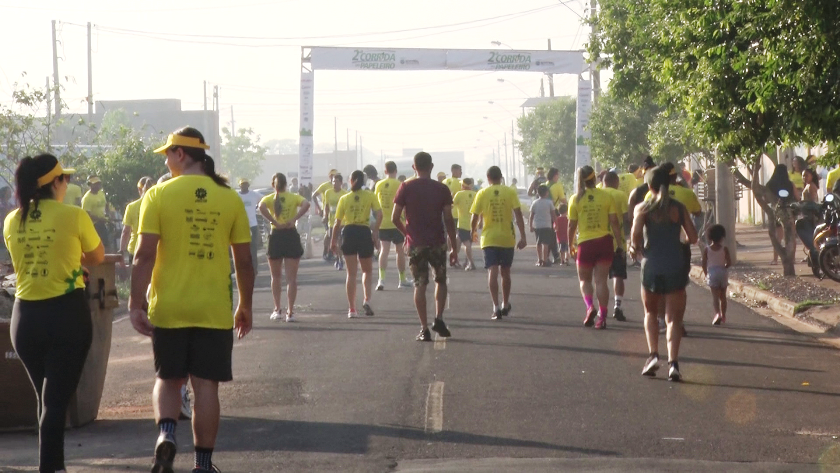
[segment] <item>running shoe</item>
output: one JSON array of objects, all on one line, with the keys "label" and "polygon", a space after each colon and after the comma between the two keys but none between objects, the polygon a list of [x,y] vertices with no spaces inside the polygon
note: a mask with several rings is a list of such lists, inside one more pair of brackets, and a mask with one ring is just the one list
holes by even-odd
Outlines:
[{"label": "running shoe", "polygon": [[595,323],[595,329],[606,329],[607,327],[606,321],[606,317],[605,315],[600,315]]},{"label": "running shoe", "polygon": [[586,327],[590,327],[594,325],[594,320],[597,315],[597,310],[593,307],[588,313],[585,318],[584,321],[584,326]]},{"label": "running shoe", "polygon": [[363,309],[366,316],[374,316],[374,312],[369,302],[364,302],[363,305]]},{"label": "running shoe", "polygon": [[422,329],[415,339],[418,341],[433,341],[431,334],[429,330],[430,329]]},{"label": "running shoe", "polygon": [[353,310],[349,310],[348,313],[347,317],[351,319],[353,318],[357,318],[358,316],[357,312]]},{"label": "running shoe", "polygon": [[344,266],[344,262],[343,258],[342,258],[338,260],[338,270],[343,270],[345,265]]},{"label": "running shoe", "polygon": [[491,320],[501,320],[503,316],[502,313],[502,308],[495,310],[492,316],[491,315]]},{"label": "running shoe", "polygon": [[653,354],[648,357],[643,367],[642,375],[647,376],[655,376],[657,371],[659,368],[659,359],[658,354]]},{"label": "running shoe", "polygon": [[664,319],[662,318],[658,318],[659,329],[659,333],[663,333],[662,334],[666,333],[667,329],[667,327]]},{"label": "running shoe", "polygon": [[448,329],[442,318],[435,318],[434,322],[431,328],[434,331],[441,337],[450,337],[451,333]]},{"label": "running shoe", "polygon": [[719,313],[715,315],[715,316],[712,323],[716,326],[721,324],[722,320],[722,316]]},{"label": "running shoe", "polygon": [[407,280],[399,280],[397,288],[400,289],[413,287],[411,281]]},{"label": "running shoe", "polygon": [[155,450],[154,463],[151,470],[152,473],[174,473],[173,464],[177,449],[175,436],[171,433],[161,432],[155,446]]},{"label": "running shoe", "polygon": [[669,362],[669,373],[668,377],[670,381],[677,382],[681,381],[681,374],[680,374],[678,362],[674,361],[675,362]]},{"label": "running shoe", "polygon": [[339,267],[340,260],[336,260],[333,264],[334,268],[337,270],[341,269]]},{"label": "running shoe", "polygon": [[292,313],[288,313],[285,317],[285,322],[289,323],[297,321],[296,320],[296,319]]},{"label": "running shoe", "polygon": [[378,291],[384,291],[385,288],[384,281],[380,279],[378,282],[376,289]]},{"label": "running shoe", "polygon": [[620,307],[616,307],[614,310],[613,314],[613,318],[620,322],[622,322],[626,321],[626,318],[624,314],[622,309]]},{"label": "running shoe", "polygon": [[274,310],[270,316],[270,320],[276,320],[281,318],[282,316],[280,312],[281,311]]},{"label": "running shoe", "polygon": [[501,309],[501,315],[504,316],[509,316],[509,314],[512,308],[512,305],[508,303],[508,304],[505,308],[504,305]]},{"label": "running shoe", "polygon": [[192,410],[190,400],[190,393],[186,382],[181,388],[181,411],[179,416],[179,420],[191,420],[192,414]]}]

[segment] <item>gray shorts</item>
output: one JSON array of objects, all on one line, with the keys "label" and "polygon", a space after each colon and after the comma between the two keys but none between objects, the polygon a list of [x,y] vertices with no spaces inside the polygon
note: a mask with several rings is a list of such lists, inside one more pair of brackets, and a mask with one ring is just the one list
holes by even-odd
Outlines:
[{"label": "gray shorts", "polygon": [[716,266],[708,268],[707,283],[710,288],[721,289],[726,289],[728,286],[728,269],[724,267]]}]

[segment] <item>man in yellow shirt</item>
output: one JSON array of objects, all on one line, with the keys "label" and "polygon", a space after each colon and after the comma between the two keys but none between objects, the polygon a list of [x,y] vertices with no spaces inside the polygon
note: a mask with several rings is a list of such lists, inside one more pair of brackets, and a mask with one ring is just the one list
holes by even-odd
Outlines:
[{"label": "man in yellow shirt", "polygon": [[[510,313],[511,269],[515,247],[522,249],[527,246],[524,220],[516,190],[502,184],[502,172],[498,166],[491,166],[486,173],[490,186],[479,191],[476,195],[470,211],[473,215],[471,221],[471,236],[476,235],[479,219],[483,219],[484,225],[481,236],[481,245],[485,259],[485,268],[489,270],[488,284],[493,306],[492,320],[499,320]],[[514,215],[520,234],[520,239],[517,245],[512,219]],[[502,301],[499,305],[499,274],[502,280]]]},{"label": "man in yellow shirt", "polygon": [[102,182],[97,176],[93,175],[88,178],[89,191],[83,197],[81,201],[82,208],[90,215],[96,229],[107,251],[113,251],[113,242],[107,224],[108,219],[106,211],[107,207],[107,202],[105,194],[102,190]]},{"label": "man in yellow shirt", "polygon": [[[166,164],[173,176],[171,180],[153,187],[144,195],[140,213],[139,240],[131,281],[130,318],[133,326],[141,334],[152,337],[156,377],[153,399],[154,411],[159,430],[152,471],[171,472],[177,450],[175,434],[178,416],[181,410],[181,387],[189,377],[196,399],[193,420],[196,471],[213,471],[212,459],[219,423],[219,383],[232,380],[232,354],[234,329],[240,339],[250,332],[254,275],[251,259],[249,221],[242,201],[215,170],[214,160],[204,152],[209,148],[199,130],[185,127],[170,135],[165,145],[155,151],[166,154]],[[229,255],[232,248],[239,303],[234,312]],[[147,289],[149,293],[147,312],[145,308]]]},{"label": "man in yellow shirt", "polygon": [[83,194],[80,186],[71,182],[76,171],[71,168],[64,169],[65,180],[68,184],[67,189],[63,202],[68,205],[72,205],[77,207],[81,207],[81,202]]},{"label": "man in yellow shirt", "polygon": [[[446,178],[441,182],[449,188],[451,194],[454,198],[455,194],[461,190],[461,179],[462,171],[461,166],[457,164],[453,164],[451,168],[452,177]],[[452,214],[456,227],[458,226],[458,218],[456,210],[453,205]],[[454,267],[460,267],[460,264],[457,262],[451,263]],[[439,173],[439,178],[442,173]]]},{"label": "man in yellow shirt", "polygon": [[[323,220],[327,227],[327,232],[325,236],[326,248],[330,248],[329,240],[334,230],[335,218],[338,202],[340,198],[349,192],[343,186],[343,175],[336,173],[332,177],[332,187],[324,191],[324,215]],[[344,270],[344,261],[339,253],[331,252],[335,258],[335,263],[334,265],[337,270]]]},{"label": "man in yellow shirt", "polygon": [[[614,240],[615,253],[613,261],[609,271],[609,276],[613,281],[613,286],[615,298],[615,303],[613,317],[618,321],[626,321],[621,305],[625,291],[625,281],[627,277],[626,240],[623,238],[620,240]],[[628,210],[628,198],[626,194],[619,189],[620,178],[615,172],[610,172],[606,174],[604,181],[605,186],[603,190],[608,193],[615,203],[616,213],[619,225],[619,235],[623,237],[625,235],[625,229],[629,227]]]},{"label": "man in yellow shirt", "polygon": [[466,259],[464,265],[465,271],[470,271],[475,270],[475,265],[473,260],[472,251],[471,218],[470,210],[475,199],[476,193],[473,189],[473,178],[464,178],[462,184],[462,190],[456,193],[453,198],[453,210],[457,218],[455,218],[458,236],[458,248],[456,248],[456,255],[460,250],[461,243],[465,246]]},{"label": "man in yellow shirt", "polygon": [[623,192],[629,197],[630,194],[637,186],[638,179],[637,181],[636,175],[639,170],[639,164],[630,164],[628,168],[628,173],[618,174],[619,180],[618,190]]},{"label": "man in yellow shirt", "polygon": [[[548,173],[546,185],[549,187],[549,191],[555,210],[559,208],[561,204],[566,204],[567,200],[563,184],[559,180],[559,169],[551,167]],[[557,242],[555,240],[548,246],[551,252],[555,263],[558,261],[560,256]]]},{"label": "man in yellow shirt", "polygon": [[399,188],[402,183],[396,179],[397,167],[393,161],[389,161],[385,163],[386,178],[376,183],[375,194],[382,209],[383,217],[379,232],[379,237],[381,244],[381,250],[379,256],[379,279],[376,289],[380,291],[384,290],[385,277],[391,245],[395,244],[396,260],[399,276],[398,289],[411,287],[410,283],[405,276],[406,264],[404,247],[405,237],[396,227],[391,220],[394,204],[394,199]]},{"label": "man in yellow shirt", "polygon": [[[332,181],[334,175],[339,173],[336,169],[330,169],[328,176],[328,180],[320,184],[313,192],[311,198],[311,203],[315,205],[316,215],[323,216],[323,209],[317,197],[321,196],[321,202],[325,204],[324,198],[323,197],[325,192],[333,186]],[[324,223],[325,235],[323,242],[323,259],[326,261],[332,261],[333,256],[329,248],[329,227],[327,223]]]}]

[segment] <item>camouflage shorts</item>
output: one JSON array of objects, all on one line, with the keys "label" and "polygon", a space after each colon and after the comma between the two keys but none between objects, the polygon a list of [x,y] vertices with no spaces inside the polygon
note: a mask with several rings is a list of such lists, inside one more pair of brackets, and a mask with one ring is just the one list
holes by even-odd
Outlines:
[{"label": "camouflage shorts", "polygon": [[430,267],[434,272],[436,284],[446,283],[447,257],[447,248],[445,244],[438,246],[429,246],[411,247],[409,250],[409,264],[414,280],[414,286],[421,286],[426,285],[430,282],[429,275]]}]

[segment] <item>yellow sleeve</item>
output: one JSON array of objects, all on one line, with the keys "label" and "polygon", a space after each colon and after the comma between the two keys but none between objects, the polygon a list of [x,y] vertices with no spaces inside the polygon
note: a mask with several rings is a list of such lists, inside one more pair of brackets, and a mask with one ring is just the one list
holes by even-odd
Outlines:
[{"label": "yellow sleeve", "polygon": [[81,207],[86,211],[91,211],[90,207],[91,199],[88,197],[92,194],[87,193],[82,197],[81,202]]},{"label": "yellow sleeve", "polygon": [[689,196],[690,203],[691,205],[689,209],[689,213],[696,213],[701,212],[702,208],[698,199],[695,193],[689,190],[690,195]]},{"label": "yellow sleeve", "polygon": [[382,209],[378,199],[374,193],[369,193],[372,203],[372,209],[375,211],[381,211]]},{"label": "yellow sleeve", "polygon": [[132,207],[133,203],[129,203],[126,207],[124,214],[124,217],[122,223],[126,226],[131,226],[131,216],[130,214],[132,210]]},{"label": "yellow sleeve", "polygon": [[483,204],[483,197],[484,193],[483,191],[479,191],[476,196],[471,207],[470,212],[471,214],[475,214],[477,215],[481,214],[481,208]]},{"label": "yellow sleeve", "polygon": [[78,212],[79,233],[83,252],[89,252],[95,250],[101,242],[100,238],[89,215],[83,211]]},{"label": "yellow sleeve", "polygon": [[264,204],[270,209],[273,205],[273,200],[275,195],[276,194],[272,193],[271,194],[264,196],[260,201],[258,206],[259,208],[259,205]]},{"label": "yellow sleeve", "polygon": [[826,186],[827,191],[830,192],[833,188],[834,184],[837,179],[837,175],[836,170],[832,170],[832,171],[828,173],[827,177]]},{"label": "yellow sleeve", "polygon": [[611,195],[607,194],[607,195],[609,202],[608,210],[608,214],[613,215],[617,215],[618,211],[617,206],[615,200]]},{"label": "yellow sleeve", "polygon": [[304,197],[298,194],[291,194],[294,195],[296,200],[295,201],[294,203],[295,207],[296,208],[301,206],[304,201],[305,203],[306,199]]},{"label": "yellow sleeve", "polygon": [[[230,240],[231,244],[251,243],[251,236],[249,220],[244,205],[234,205],[235,211],[234,209],[235,215],[233,225],[231,229]],[[235,199],[239,200],[238,195]]]},{"label": "yellow sleeve", "polygon": [[571,200],[568,207],[568,219],[571,221],[577,221],[578,219],[577,199],[575,195]]},{"label": "yellow sleeve", "polygon": [[346,207],[345,202],[346,199],[343,198],[339,198],[337,206],[336,205],[335,218],[337,220],[343,220],[346,209],[344,208]]},{"label": "yellow sleeve", "polygon": [[143,234],[143,233],[160,235],[160,206],[157,197],[157,189],[153,187],[144,196],[141,204],[138,234]]},{"label": "yellow sleeve", "polygon": [[324,193],[328,190],[328,186],[331,184],[329,182],[326,182],[319,185],[319,187],[315,190],[314,194],[323,193]]}]

